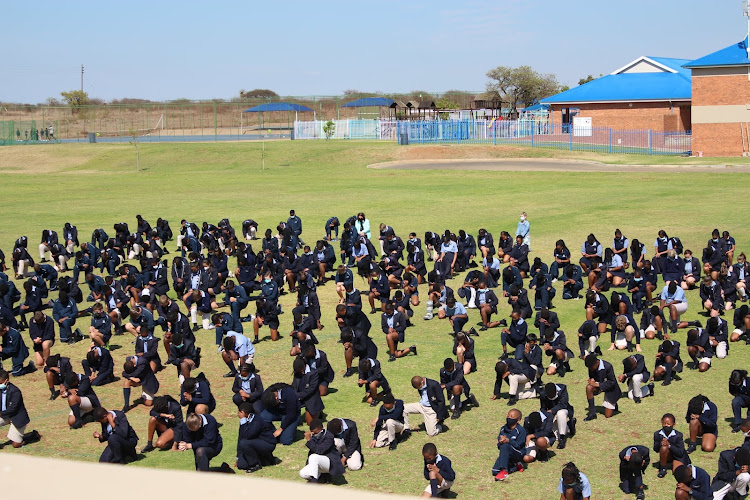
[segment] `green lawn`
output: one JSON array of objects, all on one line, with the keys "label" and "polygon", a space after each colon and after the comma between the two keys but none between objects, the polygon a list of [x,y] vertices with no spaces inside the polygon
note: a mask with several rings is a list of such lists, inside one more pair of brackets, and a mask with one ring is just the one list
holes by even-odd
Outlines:
[{"label": "green lawn", "polygon": [[[176,233],[181,217],[199,223],[228,217],[238,231],[244,218],[259,220],[261,231],[286,219],[292,207],[303,220],[306,242],[322,237],[324,221],[333,214],[342,219],[364,210],[374,226],[386,221],[404,238],[410,232],[464,230],[473,234],[482,226],[497,236],[501,230],[514,231],[519,212],[527,211],[531,225],[533,255],[549,261],[555,240],[563,237],[574,254],[591,231],[606,245],[617,226],[631,239],[638,238],[650,248],[658,230],[664,228],[699,255],[714,226],[731,231],[741,251],[750,243],[747,218],[736,213],[745,197],[744,175],[731,173],[607,173],[402,171],[365,169],[368,164],[405,158],[413,151],[387,142],[267,142],[265,170],[261,171],[261,143],[140,144],[142,170],[136,171],[133,145],[55,145],[0,149],[0,246],[9,258],[14,239],[27,234],[33,256],[43,228],[61,229],[66,220],[77,225],[83,240],[95,229],[126,219],[133,226],[138,213],[154,224],[158,216],[168,219]],[[664,389],[657,383],[656,398],[646,398],[640,406],[624,400],[618,416],[584,424],[586,371],[580,359],[572,362],[574,371],[560,381],[567,385],[580,422],[578,435],[547,464],[538,464],[498,485],[489,474],[497,453],[494,440],[508,410],[505,401],[489,401],[494,380],[494,364],[500,351],[500,331],[485,331],[477,341],[478,372],[468,378],[482,405],[449,424],[450,431],[433,439],[440,452],[452,459],[458,476],[453,490],[462,498],[480,498],[487,493],[499,498],[553,498],[562,464],[572,460],[590,477],[596,498],[620,498],[616,455],[626,444],[650,445],[662,413],[669,411],[678,416],[678,430],[688,431],[683,418],[688,400],[701,391],[719,405],[721,428],[717,453],[693,453],[692,461],[714,475],[719,451],[740,444],[742,437],[731,433],[723,419],[732,416],[726,380],[734,367],[743,367],[749,347],[732,345],[730,359],[717,362],[708,373],[684,372],[682,381]],[[94,426],[71,432],[66,425],[67,403],[50,400],[41,372],[14,381],[22,388],[35,427],[45,436],[41,444],[10,452],[96,461],[103,447],[90,436]],[[423,488],[421,447],[429,438],[420,431],[394,452],[365,450],[365,469],[345,474],[346,483],[353,488],[417,495]],[[424,305],[415,309],[416,326],[407,330],[407,342],[420,345],[420,355],[388,363],[382,354],[383,367],[397,397],[415,402],[409,378],[418,373],[436,379],[444,357],[451,355],[452,344],[445,321],[423,322]],[[333,393],[324,399],[327,416],[355,418],[365,446],[372,436],[369,425],[377,411],[360,402],[362,393],[353,379],[342,379],[344,365],[334,317],[335,292],[330,285],[320,289],[325,329],[317,335],[337,372]],[[223,425],[224,451],[213,463],[234,462],[237,425],[230,380],[219,378],[227,369],[213,349],[214,332],[200,332],[198,342],[203,348],[205,369],[219,403],[215,415]],[[614,163],[746,164],[742,159],[693,159],[593,155],[499,147],[484,155],[599,159]],[[286,336],[276,344],[267,339],[257,346],[256,361],[265,384],[291,380],[290,342]],[[275,451],[282,464],[261,470],[260,476],[296,481],[306,455],[302,441]],[[153,452],[134,466],[191,469],[192,453]],[[583,301],[554,301],[565,332],[577,352],[572,334],[583,320]],[[670,476],[659,481],[651,468],[646,477],[649,498],[671,498],[675,483]],[[96,390],[106,408],[123,406],[119,382]],[[139,406],[127,415],[145,444],[147,411]],[[116,366],[133,351],[129,336],[113,337]],[[173,368],[159,373],[163,393],[178,394],[178,384]],[[54,348],[79,366],[86,347],[82,344]],[[383,354],[386,350],[377,315],[371,317],[375,326],[371,333]],[[690,291],[688,319],[697,319],[698,293]],[[658,342],[646,341],[643,346],[650,370]],[[538,400],[522,401],[517,407],[525,414],[538,408]],[[606,353],[619,375],[624,353]],[[457,157],[473,157],[471,146],[455,148]],[[282,315],[282,333],[290,331],[291,314]],[[280,300],[288,313],[294,299],[288,294]],[[500,304],[503,317],[510,313],[507,304]],[[88,325],[86,317],[78,322],[83,331]],[[478,321],[476,312],[471,312],[471,325]],[[684,344],[685,330],[675,337]],[[600,345],[608,347],[607,333]]]}]

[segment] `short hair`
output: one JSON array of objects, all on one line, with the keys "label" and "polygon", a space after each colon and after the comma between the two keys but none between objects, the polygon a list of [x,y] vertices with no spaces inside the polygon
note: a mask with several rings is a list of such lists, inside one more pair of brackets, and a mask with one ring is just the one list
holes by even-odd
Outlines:
[{"label": "short hair", "polygon": [[243,363],[239,368],[240,373],[241,372],[250,373],[255,373],[256,369],[255,368],[254,363]]},{"label": "short hair", "polygon": [[684,483],[682,484],[689,483],[692,478],[692,474],[687,465],[682,465],[673,470],[673,475],[675,479],[678,483]]},{"label": "short hair", "polygon": [[672,419],[673,422],[676,422],[676,420],[675,416],[671,413],[666,413],[662,416],[662,420],[668,418]]},{"label": "short hair", "polygon": [[411,381],[412,387],[417,388],[421,387],[423,383],[423,377],[416,375],[412,377]]},{"label": "short hair", "polygon": [[539,428],[541,426],[542,422],[541,416],[540,412],[536,411],[531,413],[528,417],[528,421],[532,428],[535,429]]},{"label": "short hair", "polygon": [[269,408],[274,408],[278,406],[278,402],[276,398],[276,392],[268,390],[262,394],[261,399],[264,407]]},{"label": "short hair", "polygon": [[181,392],[183,393],[188,392],[192,392],[195,388],[197,383],[197,379],[193,377],[189,377],[185,379],[181,385]]},{"label": "short hair", "polygon": [[739,466],[743,466],[750,465],[750,450],[744,446],[737,449],[735,453],[735,461]]},{"label": "short hair", "polygon": [[249,402],[244,402],[239,405],[238,410],[243,413],[247,415],[253,414],[254,412],[253,404]]},{"label": "short hair", "polygon": [[232,336],[227,336],[223,339],[222,343],[223,347],[226,351],[233,351],[235,347],[236,341],[236,339]]},{"label": "short hair", "polygon": [[317,418],[311,421],[309,425],[309,429],[312,431],[313,430],[323,429],[323,423],[321,419]]},{"label": "short hair", "polygon": [[296,357],[293,362],[293,370],[294,372],[303,371],[303,373],[306,366],[306,363],[304,359],[300,357]]},{"label": "short hair", "polygon": [[59,361],[60,357],[60,354],[53,354],[55,355],[50,355],[45,362],[46,367],[51,368],[56,366]]},{"label": "short hair", "polygon": [[370,361],[366,358],[362,358],[359,362],[358,367],[360,372],[368,373],[371,367]]},{"label": "short hair", "polygon": [[444,361],[444,369],[447,371],[451,371],[453,370],[455,366],[454,362],[452,358],[446,358]]},{"label": "short hair", "polygon": [[135,362],[132,358],[126,360],[123,365],[123,371],[127,374],[128,374],[132,373],[135,369]]},{"label": "short hair", "polygon": [[195,413],[191,413],[186,417],[185,422],[187,428],[191,431],[195,431],[200,428],[202,421],[201,416]]},{"label": "short hair", "polygon": [[9,373],[5,370],[1,368],[0,369],[0,380],[8,380],[9,378]]},{"label": "short hair", "polygon": [[628,468],[633,472],[635,472],[642,468],[643,462],[643,458],[640,453],[636,452],[632,452],[630,456],[628,463]]},{"label": "short hair", "polygon": [[425,455],[425,454],[430,455],[437,455],[437,448],[435,444],[431,442],[427,442],[423,447],[422,450],[422,454]]},{"label": "short hair", "polygon": [[168,409],[168,404],[169,400],[168,400],[167,396],[158,396],[154,398],[153,405],[153,410],[159,413],[165,413]]},{"label": "short hair", "polygon": [[503,361],[498,361],[495,366],[495,369],[497,376],[502,377],[507,371],[507,364]]},{"label": "short hair", "polygon": [[94,420],[99,422],[105,418],[108,414],[109,412],[103,407],[98,407],[93,410],[93,416]]},{"label": "short hair", "polygon": [[76,386],[79,384],[79,380],[78,375],[74,372],[68,372],[65,377],[64,381],[66,386]]},{"label": "short hair", "polygon": [[392,393],[388,393],[383,396],[382,396],[381,400],[383,404],[394,404],[395,402],[395,398]]},{"label": "short hair", "polygon": [[586,357],[584,361],[586,366],[590,371],[593,367],[597,365],[599,360],[598,359],[596,355],[592,353],[587,356]]},{"label": "short hair", "polygon": [[339,434],[341,433],[343,428],[342,421],[342,420],[338,418],[333,418],[335,419],[330,420],[327,425],[327,430],[333,434]]},{"label": "short hair", "polygon": [[551,399],[555,397],[557,393],[557,388],[555,384],[551,382],[549,382],[544,386],[545,396],[549,399]]}]

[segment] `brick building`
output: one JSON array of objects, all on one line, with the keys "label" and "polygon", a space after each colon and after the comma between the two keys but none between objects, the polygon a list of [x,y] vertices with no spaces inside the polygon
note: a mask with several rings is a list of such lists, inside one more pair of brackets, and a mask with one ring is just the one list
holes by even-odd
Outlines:
[{"label": "brick building", "polygon": [[735,44],[686,64],[685,67],[692,70],[692,116],[693,130],[692,147],[694,155],[701,154],[705,156],[739,156],[750,151],[750,60],[748,56],[748,38]]},{"label": "brick building", "polygon": [[683,67],[690,60],[642,56],[608,75],[542,100],[541,103],[550,105],[550,116],[553,123],[566,125],[572,123],[574,117],[591,118],[591,127],[596,128],[608,128],[620,130],[639,130],[648,129],[658,132],[686,131],[691,129],[691,71]]}]

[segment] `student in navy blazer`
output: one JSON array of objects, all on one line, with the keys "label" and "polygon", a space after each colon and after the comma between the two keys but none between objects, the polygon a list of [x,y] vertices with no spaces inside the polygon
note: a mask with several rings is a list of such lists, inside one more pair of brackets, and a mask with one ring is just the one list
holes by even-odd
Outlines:
[{"label": "student in navy blazer", "polygon": [[136,447],[138,440],[138,436],[128,421],[127,417],[123,412],[115,410],[109,411],[103,407],[99,407],[93,410],[94,420],[101,424],[101,432],[95,431],[93,436],[101,442],[107,444],[99,459],[99,463],[124,463],[126,458],[136,459]]},{"label": "student in navy blazer", "polygon": [[177,444],[180,451],[192,450],[194,454],[195,466],[196,470],[201,471],[209,471],[210,460],[221,453],[223,446],[223,441],[218,429],[218,424],[215,418],[208,414],[199,414],[193,413],[187,415],[183,424],[181,435],[182,440]]},{"label": "student in navy blazer", "polygon": [[251,403],[245,402],[240,405],[238,409],[239,425],[236,460],[236,467],[249,473],[255,472],[261,469],[263,465],[274,465],[273,451],[276,447],[276,439],[274,435],[275,428],[273,424],[264,420],[255,412]]},{"label": "student in navy blazer", "polygon": [[284,383],[276,383],[265,389],[261,397],[262,409],[260,416],[267,422],[280,421],[279,427],[274,431],[274,435],[282,445],[291,445],[294,440],[296,429],[300,422],[300,410],[301,406],[295,390],[292,386]]},{"label": "student in navy blazer", "polygon": [[0,368],[0,426],[10,425],[8,436],[14,448],[19,448],[26,444],[32,438],[38,437],[38,433],[35,430],[28,434],[25,434],[26,427],[30,421],[23,399],[23,396],[20,389],[9,381],[9,373]]}]

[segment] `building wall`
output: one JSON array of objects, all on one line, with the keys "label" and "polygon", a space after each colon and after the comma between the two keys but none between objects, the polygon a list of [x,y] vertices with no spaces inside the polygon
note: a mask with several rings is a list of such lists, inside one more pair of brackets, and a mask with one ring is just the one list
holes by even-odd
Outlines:
[{"label": "building wall", "polygon": [[669,102],[659,102],[645,103],[633,102],[632,107],[627,103],[607,103],[564,105],[552,105],[554,123],[559,124],[562,120],[562,109],[570,107],[579,109],[577,117],[590,117],[594,128],[602,127],[623,130],[641,130],[648,129],[658,132],[683,132],[691,129],[691,116],[689,103],[685,102],[673,103],[671,108]]},{"label": "building wall", "polygon": [[693,128],[692,148],[693,154],[714,157],[731,157],[740,156],[745,152],[750,151],[750,82],[748,78],[748,67],[737,67],[735,68],[705,68],[693,70],[692,87],[693,108],[692,112]]}]

